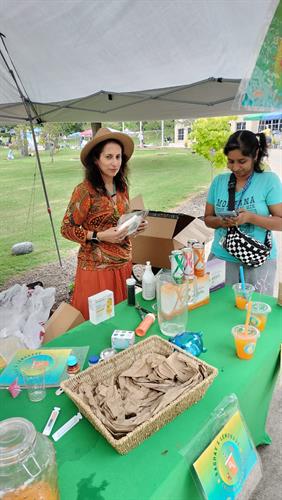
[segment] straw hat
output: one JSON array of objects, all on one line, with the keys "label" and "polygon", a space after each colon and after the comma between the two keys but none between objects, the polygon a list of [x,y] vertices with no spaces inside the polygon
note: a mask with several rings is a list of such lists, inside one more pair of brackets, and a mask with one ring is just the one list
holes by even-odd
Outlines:
[{"label": "straw hat", "polygon": [[131,157],[134,150],[134,143],[132,139],[126,134],[119,132],[113,132],[107,128],[100,128],[95,135],[94,138],[87,143],[82,150],[80,156],[81,161],[86,167],[86,159],[94,147],[101,142],[105,141],[109,139],[115,139],[119,141],[123,145],[124,153],[128,159]]}]

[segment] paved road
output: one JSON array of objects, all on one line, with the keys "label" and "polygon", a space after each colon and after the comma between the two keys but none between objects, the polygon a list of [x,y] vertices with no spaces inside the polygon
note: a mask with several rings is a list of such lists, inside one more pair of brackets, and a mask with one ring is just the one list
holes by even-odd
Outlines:
[{"label": "paved road", "polygon": [[[268,162],[271,169],[273,171],[279,176],[282,182],[282,149],[269,149],[269,155]],[[276,295],[278,290],[278,283],[282,281],[282,232],[275,232],[275,236],[277,241],[278,247],[278,269],[276,282],[275,291],[274,295]]]},{"label": "paved road", "polygon": [[[263,479],[249,500],[275,500],[281,497],[282,469],[282,457],[281,453],[282,441],[282,397],[281,384],[278,383],[271,404],[267,425],[267,429],[273,441],[271,445],[258,447],[262,463],[263,473]],[[269,152],[269,165],[272,171],[276,172],[282,182],[282,149],[271,149]],[[282,282],[282,232],[276,232],[276,236],[278,244],[278,266],[276,295],[278,287],[278,281]],[[281,324],[276,327],[281,327]]]}]

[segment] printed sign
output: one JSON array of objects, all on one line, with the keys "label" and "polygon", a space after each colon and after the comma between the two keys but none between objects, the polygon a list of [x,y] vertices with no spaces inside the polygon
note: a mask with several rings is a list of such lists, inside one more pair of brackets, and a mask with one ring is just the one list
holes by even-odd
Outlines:
[{"label": "printed sign", "polygon": [[249,436],[239,411],[237,411],[230,419],[201,455],[193,464],[207,500],[227,500],[236,499],[239,494],[243,491],[245,482],[258,460],[257,454],[253,444]]}]

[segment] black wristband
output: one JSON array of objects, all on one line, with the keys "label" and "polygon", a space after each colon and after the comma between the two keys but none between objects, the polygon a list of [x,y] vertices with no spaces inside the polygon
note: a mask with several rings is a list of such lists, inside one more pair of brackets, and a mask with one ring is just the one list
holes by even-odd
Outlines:
[{"label": "black wristband", "polygon": [[100,241],[97,236],[97,232],[95,231],[93,231],[93,234],[90,240],[90,242],[96,244],[100,243]]}]

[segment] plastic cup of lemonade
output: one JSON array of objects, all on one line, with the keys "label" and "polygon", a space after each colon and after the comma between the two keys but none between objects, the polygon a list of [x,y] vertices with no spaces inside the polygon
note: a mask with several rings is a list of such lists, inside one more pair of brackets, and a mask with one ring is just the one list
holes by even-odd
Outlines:
[{"label": "plastic cup of lemonade", "polygon": [[232,286],[235,296],[235,303],[236,307],[242,310],[246,308],[247,303],[251,300],[253,292],[255,291],[255,289],[253,285],[246,283],[245,282],[244,290],[241,283],[237,283]]},{"label": "plastic cup of lemonade", "polygon": [[245,325],[241,324],[233,327],[232,329],[232,333],[234,337],[236,352],[237,356],[241,359],[248,360],[253,357],[256,346],[257,341],[260,335],[259,330],[255,327],[250,324],[247,328],[247,335],[245,332]]},{"label": "plastic cup of lemonade", "polygon": [[267,321],[268,315],[271,311],[271,307],[266,303],[262,302],[253,302],[252,304],[250,320],[250,325],[254,326],[260,331],[264,331],[265,327]]}]

